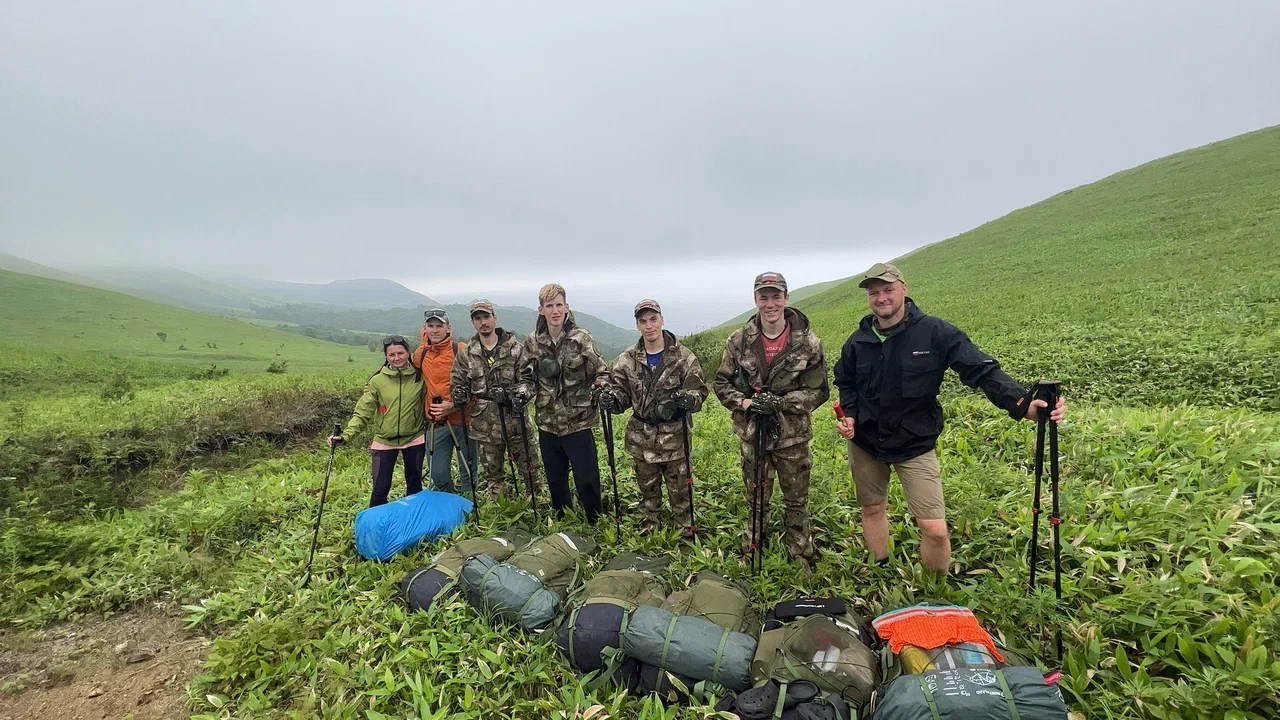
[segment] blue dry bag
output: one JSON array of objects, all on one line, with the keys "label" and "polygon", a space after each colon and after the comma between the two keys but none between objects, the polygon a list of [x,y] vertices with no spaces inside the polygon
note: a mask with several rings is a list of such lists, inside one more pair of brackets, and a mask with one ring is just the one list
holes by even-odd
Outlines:
[{"label": "blue dry bag", "polygon": [[356,515],[354,526],[354,537],[357,550],[366,559],[385,561],[412,548],[425,538],[431,540],[451,533],[465,521],[473,506],[469,499],[454,494],[429,490],[423,490],[390,503],[365,509]]}]

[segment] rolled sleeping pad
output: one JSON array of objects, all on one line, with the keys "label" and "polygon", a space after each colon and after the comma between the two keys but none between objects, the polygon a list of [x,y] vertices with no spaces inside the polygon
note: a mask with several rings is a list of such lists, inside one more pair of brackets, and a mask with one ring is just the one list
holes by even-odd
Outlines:
[{"label": "rolled sleeping pad", "polygon": [[472,607],[492,614],[495,618],[515,624],[528,631],[538,631],[550,624],[558,613],[561,601],[558,595],[545,587],[539,579],[529,572],[508,563],[499,563],[490,556],[483,554],[470,559],[463,567],[459,580]]},{"label": "rolled sleeping pad", "polygon": [[677,615],[660,608],[641,606],[633,611],[622,637],[622,647],[625,654],[642,662],[699,681],[705,680],[722,685],[731,691],[740,692],[751,687],[750,669],[758,641],[749,635],[728,630],[707,619]]},{"label": "rolled sleeping pad", "polygon": [[437,491],[424,490],[389,503],[368,508],[357,514],[354,523],[354,538],[357,551],[366,559],[386,561],[416,546],[424,539],[432,540],[451,533],[466,521],[467,514],[472,510],[472,501],[461,496]]}]

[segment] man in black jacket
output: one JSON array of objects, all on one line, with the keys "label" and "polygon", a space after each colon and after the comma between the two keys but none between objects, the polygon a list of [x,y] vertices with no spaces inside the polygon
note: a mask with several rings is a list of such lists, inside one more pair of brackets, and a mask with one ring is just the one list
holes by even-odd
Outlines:
[{"label": "man in black jacket", "polygon": [[[1028,392],[1003,371],[995,360],[981,351],[962,331],[944,320],[923,313],[908,296],[902,273],[893,265],[878,263],[863,274],[859,286],[866,290],[872,314],[863,318],[857,330],[847,339],[833,374],[845,418],[839,422],[838,430],[849,442],[849,462],[854,478],[865,539],[878,564],[887,564],[889,529],[886,508],[890,469],[896,470],[907,497],[909,510],[922,530],[921,558],[926,567],[945,575],[951,559],[936,444],[944,423],[938,395],[946,368],[951,367],[968,387],[981,388],[991,402],[1017,419],[1035,420],[1047,405],[1043,400],[1030,400]],[[1060,397],[1050,416],[1055,422],[1063,419],[1064,405]]]}]

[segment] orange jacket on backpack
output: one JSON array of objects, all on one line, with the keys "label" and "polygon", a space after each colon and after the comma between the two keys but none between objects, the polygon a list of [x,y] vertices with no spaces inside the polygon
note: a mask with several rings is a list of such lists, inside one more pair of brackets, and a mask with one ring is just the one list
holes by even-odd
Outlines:
[{"label": "orange jacket on backpack", "polygon": [[[465,348],[465,343],[454,343],[451,328],[448,335],[438,344],[430,344],[424,327],[420,335],[422,343],[412,356],[412,364],[421,370],[426,387],[424,401],[428,423],[432,422],[429,412],[433,396],[447,401],[450,397],[450,376],[456,353]],[[448,415],[446,421],[451,425],[460,425],[464,423],[463,413],[458,409]]]}]

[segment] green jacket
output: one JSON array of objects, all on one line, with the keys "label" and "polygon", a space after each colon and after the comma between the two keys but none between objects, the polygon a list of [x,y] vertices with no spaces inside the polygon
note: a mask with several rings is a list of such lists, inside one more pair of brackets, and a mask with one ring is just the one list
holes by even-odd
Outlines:
[{"label": "green jacket", "polygon": [[424,384],[418,370],[410,364],[401,369],[384,366],[367,383],[368,388],[357,403],[355,410],[341,436],[346,440],[356,435],[371,425],[374,441],[392,445],[404,444],[425,431]]}]

